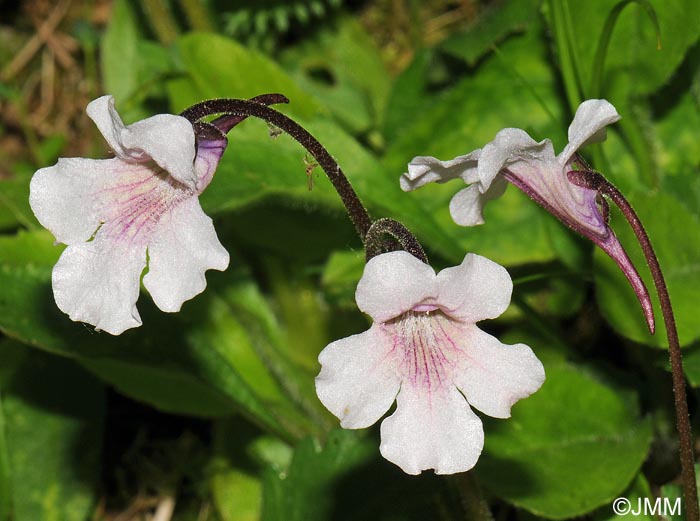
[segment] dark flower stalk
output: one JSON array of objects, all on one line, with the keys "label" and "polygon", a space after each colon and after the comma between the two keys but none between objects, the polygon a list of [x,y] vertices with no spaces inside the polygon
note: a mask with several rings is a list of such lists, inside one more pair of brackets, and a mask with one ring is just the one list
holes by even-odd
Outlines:
[{"label": "dark flower stalk", "polygon": [[[222,135],[246,117],[252,116],[263,120],[287,133],[298,142],[310,153],[327,175],[340,197],[363,243],[372,223],[370,216],[340,167],[323,145],[300,125],[285,115],[265,105],[270,102],[275,103],[288,102],[287,98],[278,94],[270,94],[248,100],[234,99],[213,99],[196,104],[182,112],[181,115],[191,121],[199,133],[208,135],[217,131]],[[211,123],[203,123],[201,119],[214,114],[225,114]]]},{"label": "dark flower stalk", "polygon": [[681,349],[669,293],[659,262],[647,233],[635,211],[620,191],[599,173],[592,171],[572,171],[567,174],[568,179],[578,186],[594,190],[613,201],[625,217],[632,228],[639,242],[652,275],[659,300],[666,329],[669,346],[669,356],[672,375],[677,427],[679,435],[681,468],[685,501],[685,512],[687,521],[698,521],[700,517],[697,488],[695,477],[693,442],[686,395]]}]

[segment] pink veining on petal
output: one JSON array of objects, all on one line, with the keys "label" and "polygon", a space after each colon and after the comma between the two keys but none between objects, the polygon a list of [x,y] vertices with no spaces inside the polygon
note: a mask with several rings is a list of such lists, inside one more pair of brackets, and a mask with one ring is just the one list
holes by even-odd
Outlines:
[{"label": "pink veining on petal", "polygon": [[453,371],[458,367],[457,359],[466,356],[464,350],[453,340],[455,324],[453,320],[439,309],[429,311],[420,311],[412,310],[381,326],[382,330],[391,340],[391,349],[387,356],[391,357],[399,375],[404,384],[409,384],[426,392],[428,396],[452,384]]},{"label": "pink veining on petal", "polygon": [[95,195],[96,204],[100,205],[102,225],[98,233],[115,241],[135,246],[147,246],[154,229],[163,215],[186,198],[193,197],[195,193],[184,185],[176,181],[155,165],[133,164],[123,163],[121,168],[115,171],[115,181],[110,187],[99,191]]}]

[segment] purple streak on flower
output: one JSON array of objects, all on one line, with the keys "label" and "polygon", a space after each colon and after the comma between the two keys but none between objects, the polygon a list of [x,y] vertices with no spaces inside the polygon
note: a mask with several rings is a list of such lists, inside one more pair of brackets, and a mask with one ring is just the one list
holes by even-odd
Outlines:
[{"label": "purple streak on flower", "polygon": [[586,168],[575,151],[587,144],[604,140],[606,136],[606,126],[616,122],[620,117],[614,107],[605,100],[587,100],[580,105],[568,130],[569,143],[559,155],[555,155],[551,141],[547,139],[537,143],[522,129],[509,128],[501,130],[492,141],[481,149],[449,161],[443,161],[430,157],[417,157],[409,164],[408,172],[401,177],[401,185],[404,190],[412,190],[430,182],[440,182],[459,177],[470,185],[456,194],[450,203],[450,213],[457,224],[469,226],[483,223],[482,208],[485,203],[503,193],[505,181],[512,183],[569,227],[595,243],[614,260],[630,282],[639,300],[650,330],[654,332],[654,317],[650,297],[642,280],[607,221],[607,207],[605,201],[600,199],[597,191],[574,184],[567,177],[568,172]]},{"label": "purple streak on flower", "polygon": [[356,291],[357,306],[375,321],[368,331],[329,344],[318,357],[323,368],[316,379],[317,394],[324,405],[341,420],[341,427],[355,429],[372,425],[397,401],[396,412],[382,422],[380,451],[385,458],[412,475],[431,468],[440,474],[463,472],[475,466],[483,447],[484,436],[481,422],[469,405],[492,417],[507,418],[514,403],[536,391],[544,381],[544,368],[530,348],[524,344],[506,345],[477,327],[475,322],[499,316],[509,304],[512,288],[511,279],[504,268],[478,255],[468,254],[461,265],[445,269],[436,275],[432,268],[403,250],[374,256],[367,264]]},{"label": "purple streak on flower", "polygon": [[53,270],[52,281],[57,306],[74,320],[87,322],[114,335],[142,324],[136,305],[142,271],[149,265],[142,282],[160,309],[170,312],[178,311],[184,302],[203,291],[206,285],[205,271],[209,269],[223,270],[228,266],[229,256],[218,240],[212,221],[201,209],[197,198],[209,184],[226,144],[225,138],[199,142],[195,153],[195,135],[192,124],[181,116],[159,115],[125,126],[117,113],[112,96],[104,96],[90,103],[87,111],[117,156],[113,159],[99,160],[80,158],[60,159],[56,165],[38,170],[30,183],[30,204],[39,221],[67,246]]}]

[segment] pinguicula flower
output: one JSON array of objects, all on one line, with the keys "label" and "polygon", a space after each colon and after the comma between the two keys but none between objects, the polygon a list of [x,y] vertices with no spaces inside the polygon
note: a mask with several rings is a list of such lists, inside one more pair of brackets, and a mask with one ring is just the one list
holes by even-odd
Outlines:
[{"label": "pinguicula flower", "polygon": [[407,192],[431,182],[443,182],[460,177],[469,186],[456,193],[450,203],[450,213],[456,223],[465,226],[483,224],[482,209],[485,202],[502,194],[509,181],[568,226],[601,247],[618,265],[627,277],[639,299],[648,322],[652,331],[654,322],[652,306],[646,287],[608,223],[608,205],[596,190],[572,183],[568,176],[568,172],[589,169],[576,152],[586,144],[602,141],[606,138],[606,126],[618,121],[620,117],[613,105],[602,99],[586,100],[580,105],[568,130],[569,144],[556,156],[550,139],[537,142],[521,129],[507,128],[498,132],[494,140],[482,148],[448,161],[441,161],[433,157],[421,156],[413,159],[401,179],[401,186]]},{"label": "pinguicula flower", "polygon": [[142,324],[136,305],[142,272],[148,266],[142,282],[158,307],[167,312],[177,312],[183,303],[203,291],[206,285],[205,271],[209,269],[225,270],[229,262],[229,255],[218,240],[212,221],[202,210],[197,198],[210,182],[226,145],[226,135],[196,142],[192,123],[183,117],[167,114],[157,115],[126,126],[116,111],[112,96],[103,96],[88,104],[87,113],[100,130],[116,157],[111,159],[61,158],[55,166],[37,170],[30,183],[30,204],[39,222],[53,233],[57,241],[67,245],[51,274],[54,296],[59,308],[74,320],[85,322],[114,335]]},{"label": "pinguicula flower", "polygon": [[431,468],[439,475],[467,471],[475,465],[482,451],[484,440],[482,423],[471,406],[492,417],[508,418],[514,403],[539,389],[545,378],[543,366],[529,347],[523,344],[505,345],[476,326],[475,322],[499,316],[508,306],[512,290],[511,278],[503,267],[481,256],[468,253],[461,265],[444,269],[437,274],[431,267],[403,250],[374,256],[367,264],[356,291],[357,306],[374,320],[369,330],[331,343],[318,355],[322,369],[316,379],[316,389],[321,402],[340,419],[342,427],[352,429],[364,428],[376,423],[396,399],[396,411],[382,422],[380,451],[384,457],[412,475]]}]

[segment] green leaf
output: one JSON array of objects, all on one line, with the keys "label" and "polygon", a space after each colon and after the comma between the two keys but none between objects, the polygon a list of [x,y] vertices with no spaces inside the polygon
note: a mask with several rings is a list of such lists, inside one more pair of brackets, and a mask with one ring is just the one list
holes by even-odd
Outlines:
[{"label": "green leaf", "polygon": [[36,221],[30,208],[29,203],[29,176],[18,175],[10,179],[0,179],[0,230],[13,228],[19,225],[24,225],[28,227],[32,227],[36,226]]},{"label": "green leaf", "polygon": [[[697,28],[700,24],[700,4],[694,0],[680,0],[676,2],[667,2],[663,0],[650,0],[658,19],[660,29],[661,49],[656,49],[657,37],[654,25],[643,7],[633,2],[623,10],[614,29],[607,56],[603,76],[603,94],[614,103],[621,101],[618,97],[650,94],[666,83],[680,64],[689,48],[699,39]],[[594,55],[607,15],[620,0],[595,0],[590,2],[568,2],[571,18],[574,22],[571,27],[572,33],[570,41],[575,43],[579,59],[580,74],[586,88],[590,85]]]},{"label": "green leaf", "polygon": [[113,5],[109,23],[103,37],[101,44],[101,69],[106,91],[111,93],[118,103],[127,99],[138,85],[138,77],[134,63],[137,59],[137,48],[140,37],[135,14],[127,0],[116,0]]},{"label": "green leaf", "polygon": [[249,98],[266,93],[282,93],[290,99],[289,112],[304,117],[311,117],[319,111],[319,104],[272,60],[262,54],[247,48],[228,38],[214,34],[204,33],[186,34],[175,43],[177,59],[187,76],[187,81],[171,84],[171,105],[179,111],[193,104],[209,98]]},{"label": "green leaf", "polygon": [[363,273],[365,265],[365,257],[362,251],[335,251],[330,256],[324,268],[321,282],[325,292],[337,305],[341,305],[345,307],[355,307],[355,293],[357,285]]},{"label": "green leaf", "polygon": [[[700,287],[700,223],[697,216],[692,214],[672,197],[662,192],[648,194],[634,194],[630,197],[650,237],[665,276],[674,310],[681,345],[687,345],[700,336],[700,324],[697,320],[696,305]],[[614,329],[622,335],[637,342],[660,347],[668,346],[660,309],[654,297],[656,322],[656,332],[653,336],[649,334],[636,297],[624,276],[614,263],[602,252],[597,250],[594,255],[594,272],[597,298],[602,314]],[[622,217],[614,212],[612,226],[644,280],[651,294],[656,293],[641,251],[631,230]]]},{"label": "green leaf", "polygon": [[240,469],[232,468],[218,473],[212,477],[211,484],[212,493],[217,510],[223,521],[259,521],[261,512],[262,485],[259,478]]},{"label": "green leaf", "polygon": [[104,388],[99,382],[71,362],[28,349],[18,344],[5,341],[0,346],[0,360],[3,365],[9,362],[14,364],[11,375],[0,383],[4,434],[10,471],[10,486],[0,490],[0,495],[10,490],[11,497],[0,497],[0,503],[10,505],[13,519],[40,519],[50,521],[81,521],[90,518],[97,496],[103,428]]},{"label": "green leaf", "polygon": [[229,133],[229,149],[218,166],[217,171],[211,184],[201,197],[202,207],[210,214],[243,208],[261,201],[272,196],[300,200],[308,205],[312,204],[340,208],[340,202],[326,176],[317,168],[312,174],[312,190],[310,190],[305,171],[304,156],[304,149],[289,136],[281,135],[273,141],[267,137],[268,129],[264,122],[257,121],[247,121]]},{"label": "green leaf", "polygon": [[[680,96],[662,91],[660,98],[661,112],[656,128],[657,157],[660,169],[668,177],[675,177],[686,172],[690,173],[687,177],[697,180],[697,166],[700,162],[700,108],[690,92],[685,90]],[[699,46],[694,59],[695,63],[700,63],[700,48]],[[696,73],[700,71],[700,64],[696,68]]]},{"label": "green leaf", "polygon": [[390,86],[390,78],[376,47],[359,23],[353,18],[347,16],[335,20],[333,24],[322,27],[315,34],[314,38],[304,40],[300,45],[291,48],[282,55],[281,62],[303,88],[320,100],[342,125],[354,134],[367,131],[378,127],[383,114]]},{"label": "green leaf", "polygon": [[292,456],[292,449],[277,438],[260,434],[259,430],[253,428],[238,416],[215,420],[212,432],[212,444],[214,448],[215,460],[214,465],[215,471],[210,481],[214,505],[224,521],[257,521],[261,518],[263,490],[261,472],[262,468],[271,468],[277,471],[287,468]]},{"label": "green leaf", "polygon": [[637,406],[616,389],[606,385],[589,374],[571,366],[555,365],[546,368],[547,378],[539,392],[514,406],[512,418],[506,421],[492,419],[485,423],[486,442],[484,454],[475,469],[483,484],[495,494],[537,515],[553,519],[561,519],[582,515],[618,496],[629,484],[645,459],[651,439],[651,423],[638,418]]},{"label": "green leaf", "polygon": [[141,104],[149,94],[159,94],[153,89],[160,89],[158,80],[172,69],[172,62],[168,53],[163,47],[145,39],[141,33],[137,14],[128,0],[117,0],[113,5],[109,23],[103,37],[101,45],[101,69],[106,91],[114,97],[121,116],[128,123],[145,118],[151,115]]},{"label": "green leaf", "polygon": [[[645,498],[653,502],[655,497],[648,482],[642,473],[639,473],[630,486],[620,497],[624,498],[628,500],[632,510],[637,511],[641,500],[643,505]],[[643,506],[639,515],[635,515],[630,512],[624,515],[615,513],[612,504],[600,508],[593,518],[596,521],[616,521],[620,520],[635,521],[655,521],[656,517],[644,513]]]},{"label": "green leaf", "polygon": [[330,519],[334,504],[334,489],[337,481],[367,460],[376,451],[376,447],[349,431],[337,430],[332,432],[324,448],[314,440],[307,439],[297,446],[290,467],[285,473],[270,471],[264,474],[263,521],[309,521]]},{"label": "green leaf", "polygon": [[[269,309],[241,263],[225,272],[208,274],[209,286],[219,291],[210,291],[185,304],[180,314],[166,314],[156,309],[147,297],[140,299],[139,308],[146,327],[128,331],[117,337],[92,332],[88,327],[71,321],[55,307],[50,280],[51,267],[61,248],[51,248],[50,234],[42,233],[0,238],[0,329],[7,335],[39,348],[76,359],[124,393],[170,412],[208,416],[222,415],[242,411],[269,430],[291,437],[313,431],[308,419],[300,414],[294,401],[271,374],[267,360],[280,364],[279,357],[260,350],[277,349],[284,338]],[[296,386],[297,379],[291,363],[274,369],[288,371],[289,385]],[[313,375],[303,374],[310,382]]]},{"label": "green leaf", "polygon": [[500,4],[491,4],[478,18],[475,24],[464,30],[453,33],[440,44],[439,48],[466,61],[468,65],[473,66],[478,60],[491,51],[494,45],[498,45],[511,34],[524,31],[530,25],[537,22],[537,11],[541,0],[522,0],[515,2],[507,2]]},{"label": "green leaf", "polygon": [[[414,108],[396,97],[403,92],[412,99],[421,87],[395,92],[389,109],[408,110],[411,117],[406,120],[406,130],[393,141],[383,160],[384,171],[398,179],[414,156],[429,155],[444,159],[450,159],[484,146],[502,127],[522,127],[536,139],[554,135],[563,137],[563,129],[554,118],[559,109],[555,91],[555,81],[541,37],[539,24],[534,23],[526,33],[512,36],[503,43],[498,52],[484,59],[472,74],[465,76],[439,95],[437,101]],[[475,251],[500,263],[510,265],[551,260],[555,255],[544,223],[549,217],[517,189],[509,189],[503,198],[486,206],[484,226],[463,229],[453,223],[448,210],[449,199],[465,185],[457,180],[443,185],[432,184],[403,196],[415,201],[422,210],[420,217],[411,219],[411,212],[399,205],[392,209],[399,219],[407,219],[410,228],[419,231],[428,227],[440,229],[461,252]],[[402,116],[387,114],[387,121],[400,121]],[[430,233],[420,234],[419,238],[430,244]],[[461,261],[460,254],[448,257],[452,262]],[[424,54],[416,58],[428,64]]]}]

